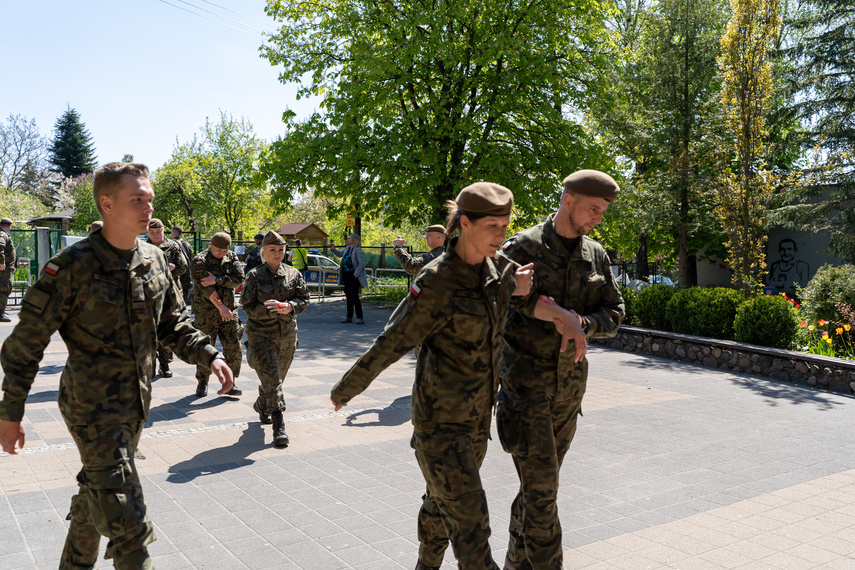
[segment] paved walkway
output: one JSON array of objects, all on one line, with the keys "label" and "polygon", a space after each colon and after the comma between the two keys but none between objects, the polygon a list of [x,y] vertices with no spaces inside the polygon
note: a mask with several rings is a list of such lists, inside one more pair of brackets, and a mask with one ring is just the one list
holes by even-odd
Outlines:
[{"label": "paved walkway", "polygon": [[[564,535],[565,568],[636,570],[648,568],[855,569],[855,398],[650,357],[597,348],[590,355],[591,377],[577,436],[563,468],[559,502]],[[270,427],[261,425],[251,407],[258,378],[245,364],[239,382],[245,396],[194,398],[193,368],[177,361],[173,378],[154,381],[151,418],[140,446],[147,459],[137,462],[158,538],[151,548],[157,569],[413,569],[417,558],[416,515],[424,485],[410,447],[410,393],[414,361],[410,355],[392,367],[346,409],[333,414],[328,397],[330,388],[380,331],[391,311],[366,305],[366,326],[338,324],[344,308],[341,302],[314,304],[300,317],[300,347],[286,382],[288,449],[273,449]],[[27,449],[20,456],[0,456],[0,569],[56,568],[66,531],[66,516],[80,461],[55,407],[56,391],[66,352],[58,338],[48,348],[27,406]],[[494,558],[504,560],[509,507],[517,486],[512,462],[493,438],[482,472],[491,510]],[[0,325],[0,339],[8,335],[13,324]],[[449,550],[443,570],[456,568]]]}]

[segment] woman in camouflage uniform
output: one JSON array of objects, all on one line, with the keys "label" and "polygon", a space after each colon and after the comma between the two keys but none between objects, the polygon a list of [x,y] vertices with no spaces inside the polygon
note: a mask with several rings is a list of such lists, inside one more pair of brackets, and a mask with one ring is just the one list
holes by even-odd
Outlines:
[{"label": "woman in camouflage uniform", "polygon": [[460,229],[460,236],[451,240],[445,253],[422,268],[407,296],[392,315],[383,333],[332,390],[331,398],[337,410],[361,393],[378,374],[421,343],[412,398],[413,435],[411,443],[428,486],[418,518],[419,556],[417,570],[438,569],[450,541],[460,569],[498,569],[489,548],[490,529],[486,499],[478,473],[487,449],[492,409],[495,404],[503,329],[513,295],[527,295],[531,284],[531,269],[494,254],[505,238],[513,200],[510,190],[496,184],[478,183],[463,189],[451,205],[448,232]]},{"label": "woman in camouflage uniform", "polygon": [[282,389],[282,384],[293,359],[297,343],[297,329],[296,316],[309,305],[309,293],[303,277],[298,270],[282,262],[285,255],[285,241],[273,231],[269,231],[262,240],[261,255],[262,263],[248,273],[241,295],[241,303],[248,318],[246,329],[248,339],[247,348],[247,361],[260,378],[259,396],[253,406],[263,424],[273,424],[273,442],[276,447],[285,447],[290,442],[284,427],[283,412],[286,406]]}]

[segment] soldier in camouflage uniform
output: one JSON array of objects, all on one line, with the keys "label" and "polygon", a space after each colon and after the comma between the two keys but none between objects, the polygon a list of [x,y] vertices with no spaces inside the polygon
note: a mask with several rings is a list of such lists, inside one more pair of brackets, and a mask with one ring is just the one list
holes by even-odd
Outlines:
[{"label": "soldier in camouflage uniform", "polygon": [[260,233],[254,236],[255,247],[250,250],[247,255],[245,260],[246,264],[244,269],[246,274],[256,267],[262,264],[261,255],[261,248],[264,235]]},{"label": "soldier in camouflage uniform", "polygon": [[[560,323],[565,337],[528,307],[513,310],[507,324],[501,371],[501,394],[497,414],[497,428],[504,449],[512,455],[520,480],[520,490],[512,505],[509,543],[505,565],[506,570],[560,570],[562,566],[561,528],[556,505],[559,470],[574,435],[587,380],[586,337],[614,337],[624,316],[624,305],[605,250],[585,235],[602,220],[602,214],[620,191],[613,179],[604,173],[589,170],[576,173],[566,178],[560,208],[546,222],[518,233],[503,245],[500,255],[522,264],[534,263],[537,293],[554,299],[554,319]],[[568,336],[574,339],[566,351]]]},{"label": "soldier in camouflage uniform", "polygon": [[491,417],[497,391],[503,328],[513,294],[527,294],[531,283],[530,268],[523,268],[505,258],[492,258],[505,235],[513,198],[508,189],[492,183],[478,183],[463,189],[456,199],[448,225],[449,233],[460,227],[460,236],[451,240],[447,251],[420,271],[408,295],[392,315],[383,333],[335,386],[330,395],[336,411],[365,389],[378,374],[420,343],[412,401],[412,419],[414,430],[411,443],[428,486],[418,518],[419,556],[417,570],[438,569],[450,541],[460,569],[499,569],[492,557],[488,541],[490,532],[487,504],[479,474],[489,437]]},{"label": "soldier in camouflage uniform", "polygon": [[[173,284],[180,299],[184,300],[181,282],[181,276],[187,273],[187,261],[177,242],[164,238],[164,224],[158,219],[154,218],[149,222],[148,235],[148,241],[162,250],[168,262]],[[172,351],[162,343],[159,343],[157,352],[160,369],[160,376],[168,378],[174,375],[168,367],[173,358]]]},{"label": "soldier in camouflage uniform", "polygon": [[428,226],[425,230],[425,240],[430,250],[418,257],[411,256],[403,247],[405,244],[405,240],[399,237],[393,241],[394,247],[394,253],[401,265],[408,274],[415,275],[428,263],[443,253],[445,241],[445,227],[440,224]]},{"label": "soldier in camouflage uniform", "polygon": [[10,233],[12,222],[11,218],[2,218],[0,221],[0,322],[11,322],[11,319],[5,314],[8,298],[12,291],[14,274],[16,267],[16,251]]},{"label": "soldier in camouflage uniform", "polygon": [[[237,313],[234,291],[244,282],[244,275],[235,253],[229,250],[232,238],[226,233],[218,232],[211,238],[209,248],[195,256],[190,264],[194,286],[193,301],[194,325],[209,336],[211,345],[215,345],[218,336],[222,345],[225,358],[233,373],[235,380],[240,374],[242,355],[241,346],[243,327]],[[196,397],[206,397],[210,369],[203,365],[198,365],[196,373],[197,386]],[[238,396],[243,393],[235,384],[227,395]]]},{"label": "soldier in camouflage uniform", "polygon": [[193,257],[192,249],[189,243],[181,238],[183,230],[181,226],[175,225],[171,230],[170,235],[172,239],[179,247],[184,256],[186,262],[188,266],[188,270],[180,275],[180,280],[184,301],[186,305],[190,306],[192,301],[192,292],[193,288],[191,274],[190,276],[189,265]]},{"label": "soldier in camouflage uniform", "polygon": [[297,328],[296,315],[302,312],[309,304],[309,294],[305,281],[298,270],[284,263],[286,242],[277,233],[270,231],[264,236],[261,248],[262,264],[248,273],[241,296],[241,303],[248,318],[247,327],[247,362],[257,373],[260,381],[259,396],[253,406],[263,424],[273,424],[274,446],[283,447],[288,445],[289,439],[285,431],[283,415],[286,405],[282,389],[283,382],[293,359],[297,343]]},{"label": "soldier in camouflage uniform", "polygon": [[38,282],[27,290],[22,302],[20,321],[1,348],[0,357],[5,374],[3,385],[4,397],[0,405],[0,443],[5,452],[14,454],[26,442],[22,423],[25,402],[52,334],[58,329],[68,348],[68,358],[59,386],[58,407],[80,453],[83,468],[77,476],[80,491],[72,498],[69,529],[59,568],[93,568],[97,561],[101,535],[109,538],[105,557],[113,559],[116,570],[154,568],[145,545],[155,540],[133,455],[149,412],[151,393],[150,374],[158,340],[170,345],[183,360],[211,365],[226,390],[231,386],[231,372],[204,335],[191,326],[189,318],[170,283],[167,261],[157,248],[137,240],[137,234],[145,231],[152,212],[153,193],[145,165],[112,163],[96,170],[93,188],[95,202],[104,220],[104,228],[62,250],[45,265]]}]

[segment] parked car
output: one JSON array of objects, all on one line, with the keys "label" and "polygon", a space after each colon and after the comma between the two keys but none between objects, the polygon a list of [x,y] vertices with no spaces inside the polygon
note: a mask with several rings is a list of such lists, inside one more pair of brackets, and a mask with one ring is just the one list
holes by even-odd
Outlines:
[{"label": "parked car", "polygon": [[670,286],[675,286],[675,284],[669,277],[661,275],[655,275],[651,277],[652,283],[657,284],[664,284]]},{"label": "parked car", "polygon": [[304,272],[304,278],[307,284],[310,288],[319,286],[323,275],[325,289],[338,288],[338,281],[339,265],[334,261],[325,256],[318,253],[310,252],[307,257],[307,268]]}]

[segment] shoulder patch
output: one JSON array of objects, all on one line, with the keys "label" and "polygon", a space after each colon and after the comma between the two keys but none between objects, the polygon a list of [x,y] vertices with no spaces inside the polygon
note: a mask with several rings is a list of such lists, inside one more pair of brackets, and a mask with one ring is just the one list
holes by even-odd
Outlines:
[{"label": "shoulder patch", "polygon": [[410,292],[416,299],[419,295],[421,290],[421,287],[416,283],[414,283],[410,288]]},{"label": "shoulder patch", "polygon": [[45,266],[45,272],[53,276],[55,276],[58,272],[60,268],[55,264],[51,262],[48,262]]}]

